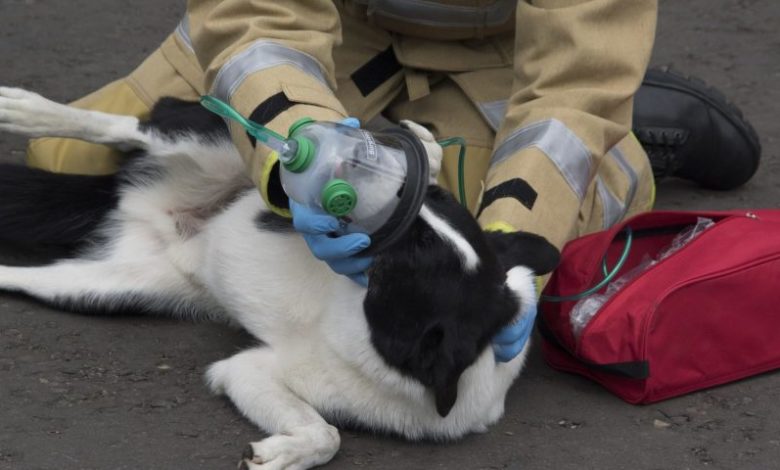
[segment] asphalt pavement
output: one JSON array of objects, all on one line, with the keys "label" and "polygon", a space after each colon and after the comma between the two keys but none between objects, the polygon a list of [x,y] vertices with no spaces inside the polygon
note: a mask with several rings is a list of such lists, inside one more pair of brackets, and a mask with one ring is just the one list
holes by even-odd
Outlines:
[{"label": "asphalt pavement", "polygon": [[[169,469],[208,470],[233,468],[247,442],[259,439],[263,434],[237,413],[228,401],[208,394],[201,375],[207,365],[253,343],[251,337],[227,327],[134,316],[108,318],[59,312],[18,296],[0,295],[0,470],[114,470]],[[535,346],[527,368],[508,394],[506,416],[486,433],[448,444],[417,443],[345,429],[342,448],[327,469],[648,469],[780,469],[780,371],[648,406],[630,406],[589,381],[549,369]],[[658,209],[716,209],[777,207],[780,201],[780,126],[775,114],[780,108],[780,3],[775,0],[663,0],[653,64],[669,64],[715,85],[743,110],[762,138],[764,153],[758,175],[745,187],[729,192],[705,191],[683,181],[667,180],[658,185]],[[60,101],[69,101],[130,72],[177,24],[184,2],[164,0],[121,1],[117,0],[0,0],[0,85],[22,86]],[[22,161],[24,140],[0,133],[0,154],[3,161]],[[2,260],[19,263],[18,254],[6,249]]]}]

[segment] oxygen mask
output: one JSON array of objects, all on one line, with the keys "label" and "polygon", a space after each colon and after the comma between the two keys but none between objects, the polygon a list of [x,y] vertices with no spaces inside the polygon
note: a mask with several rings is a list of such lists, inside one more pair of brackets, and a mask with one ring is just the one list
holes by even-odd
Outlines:
[{"label": "oxygen mask", "polygon": [[411,131],[394,127],[378,132],[371,132],[336,123],[317,122],[309,118],[300,119],[290,127],[289,137],[285,138],[266,128],[245,118],[224,102],[205,95],[200,101],[207,109],[224,117],[236,120],[256,139],[277,153],[280,161],[280,178],[285,193],[298,203],[330,214],[340,220],[342,233],[360,232],[368,234],[373,241],[366,254],[379,252],[397,240],[413,223],[421,208],[429,181],[428,157],[423,144]]}]

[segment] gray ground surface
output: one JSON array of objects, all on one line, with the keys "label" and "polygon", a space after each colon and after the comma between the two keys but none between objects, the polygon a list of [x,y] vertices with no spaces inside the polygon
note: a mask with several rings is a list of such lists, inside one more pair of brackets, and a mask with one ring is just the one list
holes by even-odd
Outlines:
[{"label": "gray ground surface", "polygon": [[[0,295],[0,469],[48,470],[107,469],[233,469],[245,444],[262,436],[225,401],[209,395],[201,381],[206,364],[233,353],[252,340],[228,328],[135,317],[103,318],[61,313],[16,296]],[[598,469],[780,469],[780,372],[645,407],[629,406],[586,380],[549,370],[535,348],[528,368],[508,395],[506,417],[488,432],[449,445],[415,444],[359,432],[344,431],[343,447],[328,468]],[[679,209],[777,206],[780,195],[780,127],[775,116],[780,104],[780,4],[775,0],[663,0],[655,63],[670,63],[721,88],[742,107],[762,137],[765,155],[758,176],[743,189],[727,193],[706,192],[676,180],[659,187],[658,207]],[[0,84],[27,87],[58,100],[71,100],[131,70],[176,25],[180,4],[174,1],[0,0]],[[21,160],[24,146],[23,140],[0,134],[0,152],[4,159]],[[667,428],[656,427],[656,419],[671,424]]]}]

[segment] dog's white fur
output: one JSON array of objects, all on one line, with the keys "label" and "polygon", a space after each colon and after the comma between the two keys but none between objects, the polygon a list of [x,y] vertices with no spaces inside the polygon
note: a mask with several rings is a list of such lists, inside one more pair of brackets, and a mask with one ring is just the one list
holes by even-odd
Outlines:
[{"label": "dog's white fur", "polygon": [[[409,438],[451,439],[472,432],[481,432],[502,416],[505,394],[522,367],[527,349],[508,364],[496,364],[489,346],[461,377],[456,405],[444,419],[437,414],[431,394],[424,386],[389,367],[373,348],[362,306],[365,290],[312,257],[302,239],[295,234],[260,231],[252,220],[264,206],[256,191],[247,191],[236,201],[229,201],[236,189],[248,184],[242,161],[234,147],[226,143],[217,144],[189,134],[172,141],[139,129],[135,118],[74,109],[20,89],[0,88],[0,129],[30,136],[63,136],[114,145],[141,148],[165,164],[169,176],[145,187],[125,190],[111,225],[109,246],[87,259],[63,261],[46,267],[0,267],[0,287],[51,300],[66,297],[111,298],[137,294],[151,302],[160,302],[169,310],[235,322],[266,343],[209,366],[206,376],[212,390],[228,395],[242,413],[272,436],[251,444],[253,456],[245,461],[249,469],[304,469],[327,462],[339,450],[339,432],[323,418],[351,420],[374,429],[398,433]],[[466,267],[480,263],[471,245],[427,207],[421,215],[461,253]],[[534,301],[533,275],[526,267],[515,267],[508,273],[507,282],[525,308]],[[411,122],[410,127],[426,142],[435,172],[440,168],[441,151],[428,131]],[[221,208],[215,213],[202,214],[203,208]]]}]

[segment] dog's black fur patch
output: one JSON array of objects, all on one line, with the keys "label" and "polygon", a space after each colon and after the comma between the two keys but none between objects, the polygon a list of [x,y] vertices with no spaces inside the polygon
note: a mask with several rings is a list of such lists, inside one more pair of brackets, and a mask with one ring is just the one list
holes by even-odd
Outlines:
[{"label": "dog's black fur patch", "polygon": [[287,233],[295,231],[291,219],[279,215],[269,211],[260,211],[254,220],[255,225],[260,231],[283,232]]},{"label": "dog's black fur patch", "polygon": [[499,232],[484,232],[485,236],[494,253],[498,254],[498,260],[506,271],[515,266],[522,265],[531,268],[537,275],[549,273],[557,267],[560,261],[560,252],[544,238],[538,235],[526,232],[503,233]]},{"label": "dog's black fur patch", "polygon": [[0,219],[2,226],[0,241],[23,245],[36,245],[40,244],[66,246],[76,246],[84,243],[100,222],[118,203],[119,178],[115,175],[101,176],[92,176],[57,174],[20,165],[4,164],[0,166]]},{"label": "dog's black fur patch", "polygon": [[[463,371],[473,363],[495,334],[518,313],[519,305],[514,295],[505,284],[507,267],[499,259],[506,260],[507,264],[527,266],[538,274],[547,273],[557,262],[557,250],[540,237],[529,237],[533,244],[526,249],[525,237],[512,234],[492,234],[489,241],[470,213],[441,188],[430,186],[424,202],[433,212],[444,219],[470,243],[480,258],[480,264],[474,272],[465,272],[459,254],[420,218],[399,241],[378,255],[369,273],[369,286],[364,305],[374,347],[389,365],[414,378],[433,390],[439,415],[446,416],[456,401],[458,380]],[[539,257],[530,256],[526,252],[547,244]],[[544,253],[554,259],[547,260]]]},{"label": "dog's black fur patch", "polygon": [[224,120],[219,116],[205,109],[199,102],[187,101],[165,96],[159,100],[153,108],[149,119],[141,124],[141,129],[152,129],[164,135],[173,137],[183,133],[193,133],[207,137],[218,138],[222,137],[229,138],[229,130]]}]

